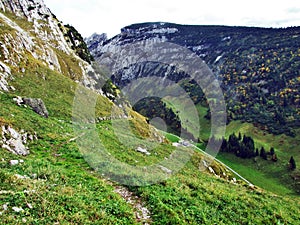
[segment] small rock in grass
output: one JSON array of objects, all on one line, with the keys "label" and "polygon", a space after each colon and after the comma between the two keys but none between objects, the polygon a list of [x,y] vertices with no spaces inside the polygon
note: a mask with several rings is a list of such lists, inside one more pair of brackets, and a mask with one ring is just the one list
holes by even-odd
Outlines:
[{"label": "small rock in grass", "polygon": [[135,150],[142,153],[143,153],[147,155],[151,155],[151,153],[147,151],[148,150],[141,147],[139,147]]},{"label": "small rock in grass", "polygon": [[18,174],[13,175],[18,179],[22,180],[29,179],[29,177],[25,175],[25,176],[20,175]]},{"label": "small rock in grass", "polygon": [[23,212],[24,210],[20,207],[21,208],[17,207],[12,207],[12,210],[19,213],[19,212]]},{"label": "small rock in grass", "polygon": [[210,172],[210,173],[215,174],[216,174],[212,167],[208,167],[208,168]]},{"label": "small rock in grass", "polygon": [[13,166],[18,165],[19,164],[19,160],[10,160],[10,165]]},{"label": "small rock in grass", "polygon": [[161,166],[159,166],[160,169],[165,172],[169,174],[173,173],[171,172],[173,171],[165,167]]},{"label": "small rock in grass", "polygon": [[7,203],[2,206],[4,211],[7,211],[8,209],[8,203]]}]

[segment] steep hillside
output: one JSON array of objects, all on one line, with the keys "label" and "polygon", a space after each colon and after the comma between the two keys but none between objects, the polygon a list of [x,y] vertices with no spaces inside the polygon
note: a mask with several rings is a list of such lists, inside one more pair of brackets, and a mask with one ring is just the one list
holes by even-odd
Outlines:
[{"label": "steep hillside", "polygon": [[0,224],[201,224],[261,224],[296,224],[299,219],[299,198],[292,196],[279,196],[242,181],[237,178],[224,166],[199,152],[187,142],[171,143],[153,127],[148,124],[146,118],[132,110],[121,94],[119,89],[109,81],[106,69],[90,65],[91,58],[80,35],[72,26],[64,26],[41,1],[14,0],[10,1],[2,0],[0,4],[0,16],[1,20],[0,33],[0,69]]}]

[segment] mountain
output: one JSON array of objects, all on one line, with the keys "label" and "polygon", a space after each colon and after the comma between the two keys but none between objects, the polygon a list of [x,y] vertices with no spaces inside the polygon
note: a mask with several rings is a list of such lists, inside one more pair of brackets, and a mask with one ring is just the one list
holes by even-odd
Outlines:
[{"label": "mountain", "polygon": [[[0,0],[0,7],[0,144],[0,224],[210,224],[214,223],[235,224],[260,223],[272,224],[277,223],[296,224],[299,219],[299,199],[291,189],[287,195],[279,195],[262,189],[244,180],[230,170],[223,164],[214,160],[187,141],[169,134],[164,135],[148,123],[146,118],[133,110],[126,98],[110,80],[106,68],[96,64],[89,53],[81,35],[71,25],[65,25],[55,17],[42,1],[34,0]],[[100,43],[109,41],[104,36],[92,38]]]},{"label": "mountain", "polygon": [[[274,134],[280,134],[284,133],[290,136],[294,136],[299,125],[299,82],[300,54],[298,45],[300,38],[300,27],[280,28],[282,29],[245,27],[211,26],[182,25],[167,23],[143,23],[128,26],[123,28],[120,34],[109,40],[99,42],[95,41],[88,42],[89,49],[95,58],[101,60],[109,53],[117,54],[124,46],[139,43],[149,44],[161,42],[173,44],[189,50],[205,61],[220,84],[226,101],[228,121],[239,120],[252,123],[264,130]],[[180,72],[168,67],[150,62],[145,63],[129,62],[130,67],[122,70],[113,75],[113,81],[121,87],[138,77],[152,76],[165,77],[178,82],[185,79],[187,74]],[[184,83],[180,85],[188,92],[195,103],[201,102],[207,105],[207,100],[199,90],[199,85],[188,84]]]},{"label": "mountain", "polygon": [[[287,169],[291,157],[296,157],[299,162],[299,78],[300,58],[298,45],[300,28],[296,27],[274,29],[268,28],[217,26],[185,25],[158,22],[150,23],[134,24],[121,29],[121,33],[110,39],[95,35],[87,40],[88,46],[95,60],[109,71],[111,80],[126,94],[128,99],[135,110],[147,117],[150,122],[158,128],[185,138],[199,142],[198,146],[212,152],[220,151],[217,157],[233,167],[252,182],[271,191],[277,190],[277,193],[287,193],[279,187],[295,190],[299,192],[298,172],[292,172]],[[250,136],[254,143],[247,151],[244,142],[239,148],[237,142],[229,144],[230,137],[237,137],[238,133],[241,138]],[[262,151],[267,153],[266,157],[258,157]]]}]

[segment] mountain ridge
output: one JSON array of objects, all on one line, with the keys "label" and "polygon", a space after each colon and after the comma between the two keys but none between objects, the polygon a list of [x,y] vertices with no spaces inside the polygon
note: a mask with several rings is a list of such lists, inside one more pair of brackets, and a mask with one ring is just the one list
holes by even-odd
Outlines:
[{"label": "mountain ridge", "polygon": [[[100,60],[103,55],[109,52],[117,53],[120,46],[149,41],[158,42],[170,42],[185,48],[198,55],[210,68],[218,80],[222,88],[228,108],[227,112],[229,121],[237,119],[256,124],[274,134],[282,134],[295,135],[295,131],[290,128],[299,128],[299,106],[300,100],[299,85],[299,63],[300,51],[295,43],[300,40],[300,27],[280,28],[267,28],[200,25],[181,25],[169,23],[143,23],[123,27],[120,34],[101,43],[89,43],[89,49],[95,58]],[[122,86],[126,83],[127,70],[133,79],[139,74],[151,74],[151,66],[145,66],[144,71],[139,65],[130,69],[126,68],[118,74],[114,75],[115,83]],[[162,69],[156,76],[165,76],[166,69]],[[175,73],[166,76],[183,76]]]}]

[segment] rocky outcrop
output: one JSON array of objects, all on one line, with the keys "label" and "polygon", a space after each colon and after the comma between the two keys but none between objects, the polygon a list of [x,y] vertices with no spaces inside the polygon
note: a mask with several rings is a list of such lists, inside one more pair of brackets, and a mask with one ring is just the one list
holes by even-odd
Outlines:
[{"label": "rocky outcrop", "polygon": [[47,109],[42,99],[30,98],[22,98],[19,96],[17,96],[17,97],[13,99],[19,106],[23,105],[31,107],[33,110],[33,111],[42,116],[46,118],[48,118],[49,114]]},{"label": "rocky outcrop", "polygon": [[28,141],[32,141],[37,139],[36,135],[30,135],[24,131],[19,132],[10,126],[2,126],[1,129],[1,135],[0,144],[2,148],[7,150],[17,155],[22,155],[24,156],[30,154],[29,149],[26,145]]},{"label": "rocky outcrop", "polygon": [[25,104],[31,107],[33,110],[34,111],[38,114],[46,118],[48,118],[49,115],[48,110],[47,110],[45,105],[42,99],[27,98],[23,98],[24,104]]},{"label": "rocky outcrop", "polygon": [[[72,54],[72,50],[64,38],[63,34],[58,26],[58,22],[51,13],[49,9],[44,5],[43,1],[22,1],[18,0],[12,1],[7,1],[1,0],[3,12],[9,11],[33,23],[31,30],[25,30],[12,20],[0,11],[0,18],[9,29],[13,29],[9,32],[2,34],[3,38],[1,42],[1,47],[3,48],[4,56],[4,62],[13,66],[17,67],[19,63],[25,60],[25,55],[29,52],[33,57],[42,61],[52,69],[61,72],[59,61],[55,53],[52,48],[61,50],[68,54]],[[31,34],[34,33],[35,37]],[[25,68],[20,68],[21,70]]]},{"label": "rocky outcrop", "polygon": [[89,37],[84,39],[85,42],[91,51],[92,54],[95,55],[99,52],[97,48],[100,46],[103,46],[104,44],[108,39],[106,34],[100,34],[94,33],[93,35]]},{"label": "rocky outcrop", "polygon": [[32,21],[35,19],[43,19],[48,17],[51,16],[51,11],[47,8],[42,0],[21,0],[23,1],[17,0],[3,0],[1,1],[0,2],[0,8],[4,11],[9,11],[17,15],[18,16],[24,16],[28,18],[28,19]]},{"label": "rocky outcrop", "polygon": [[[43,0],[0,0],[0,21],[1,25],[0,30],[0,92],[14,91],[16,89],[10,85],[10,81],[14,79],[16,75],[11,73],[12,70],[17,74],[26,74],[28,70],[36,68],[36,65],[43,65],[64,75],[69,77],[79,83],[80,82],[85,86],[103,95],[102,88],[105,82],[101,73],[96,72],[90,63],[92,58],[83,39],[74,27],[65,25],[60,21],[56,17],[46,6]],[[48,117],[48,112],[41,101],[29,102],[35,111],[44,117]],[[15,14],[18,17],[13,17],[11,13]]]},{"label": "rocky outcrop", "polygon": [[[91,65],[92,57],[82,37],[76,29],[69,25],[63,25],[50,10],[46,6],[42,0],[14,0],[10,1],[4,0],[0,0],[0,23],[1,21],[0,33],[0,91],[7,91],[15,89],[9,85],[9,80],[14,79],[10,72],[13,70],[21,74],[25,74],[28,69],[27,67],[33,59],[37,60],[44,65],[69,77],[100,94],[103,94],[102,90],[105,80],[102,73],[96,72]],[[15,14],[18,18],[13,18],[10,13]],[[103,35],[101,44],[107,38]]]},{"label": "rocky outcrop", "polygon": [[38,35],[38,37],[45,41],[49,41],[48,45],[49,43],[55,48],[57,48],[69,54],[73,52],[71,48],[65,39],[60,27],[61,25],[60,23],[45,4],[43,0],[14,0],[10,1],[4,0],[0,0],[0,8],[5,12],[7,11],[13,13],[18,16],[24,18],[33,23],[33,27],[32,32]]},{"label": "rocky outcrop", "polygon": [[11,72],[10,68],[6,65],[0,61],[0,91],[3,90],[1,91],[6,91],[6,92],[10,90],[10,89],[14,90],[15,89],[11,86],[9,86],[8,81],[9,80],[13,78]]},{"label": "rocky outcrop", "polygon": [[[61,51],[71,57],[76,65],[82,69],[82,74],[76,74],[77,77],[88,72],[85,70],[92,58],[83,39],[74,27],[65,25],[64,26],[46,6],[42,0],[12,0],[14,1],[0,0],[0,20],[5,28],[5,32],[1,32],[0,51],[3,55],[1,56],[0,61],[19,69],[19,72],[23,72],[27,69],[19,66],[19,65],[27,61],[28,53],[32,55],[35,59],[42,61],[44,65],[48,66],[51,69],[60,72],[67,72],[70,77],[75,76],[71,69],[67,70],[63,70],[62,65],[66,66],[61,57],[57,54],[57,50]],[[31,23],[32,26],[26,26],[26,29],[5,12],[13,13],[19,17],[24,19]]]}]

